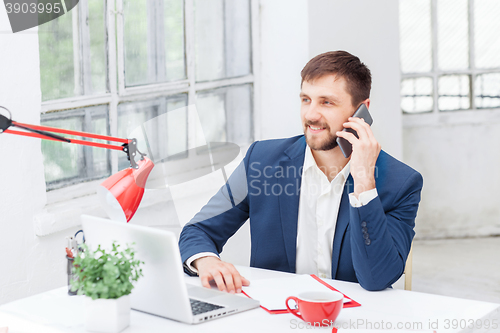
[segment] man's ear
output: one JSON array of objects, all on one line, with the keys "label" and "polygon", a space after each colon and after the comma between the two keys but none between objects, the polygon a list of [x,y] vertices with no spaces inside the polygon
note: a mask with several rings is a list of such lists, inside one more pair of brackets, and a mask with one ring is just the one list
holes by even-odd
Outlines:
[{"label": "man's ear", "polygon": [[368,109],[369,109],[370,103],[370,99],[368,98],[361,103],[364,104],[365,104],[367,108]]}]

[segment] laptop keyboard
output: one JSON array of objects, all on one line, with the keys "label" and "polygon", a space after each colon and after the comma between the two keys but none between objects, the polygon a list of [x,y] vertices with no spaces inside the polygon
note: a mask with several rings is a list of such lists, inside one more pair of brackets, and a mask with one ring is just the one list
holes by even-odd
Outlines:
[{"label": "laptop keyboard", "polygon": [[199,301],[198,300],[190,299],[192,311],[193,315],[195,315],[207,312],[218,309],[223,308],[223,306],[219,306],[211,303]]}]

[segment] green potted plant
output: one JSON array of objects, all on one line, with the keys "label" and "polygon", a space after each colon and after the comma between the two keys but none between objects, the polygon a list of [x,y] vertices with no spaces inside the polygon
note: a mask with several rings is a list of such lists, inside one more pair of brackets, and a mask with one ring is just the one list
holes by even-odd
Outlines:
[{"label": "green potted plant", "polygon": [[90,331],[116,333],[121,331],[129,325],[130,319],[130,304],[129,295],[134,287],[133,282],[137,281],[142,274],[140,265],[145,263],[136,259],[134,249],[129,246],[121,252],[117,243],[113,242],[111,251],[107,251],[99,246],[94,252],[84,244],[82,249],[75,258],[73,270],[74,278],[70,284],[73,291],[78,290],[79,295],[85,295],[85,328]]}]

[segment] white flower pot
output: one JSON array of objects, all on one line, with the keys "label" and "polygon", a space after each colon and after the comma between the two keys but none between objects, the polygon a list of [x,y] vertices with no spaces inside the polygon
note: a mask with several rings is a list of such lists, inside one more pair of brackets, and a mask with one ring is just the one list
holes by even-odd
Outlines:
[{"label": "white flower pot", "polygon": [[85,297],[85,329],[88,331],[112,333],[117,333],[129,326],[130,320],[130,294],[116,299],[99,299],[93,300],[89,297]]}]

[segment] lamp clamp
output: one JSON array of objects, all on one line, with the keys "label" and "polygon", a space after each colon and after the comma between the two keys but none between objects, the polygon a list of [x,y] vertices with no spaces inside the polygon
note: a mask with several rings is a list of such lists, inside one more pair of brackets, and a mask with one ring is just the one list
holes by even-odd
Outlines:
[{"label": "lamp clamp", "polygon": [[130,164],[133,169],[138,169],[139,167],[136,161],[135,162],[135,157],[138,153],[140,156],[140,160],[144,160],[144,156],[147,156],[147,154],[143,153],[140,152],[137,147],[137,141],[134,137],[133,139],[129,139],[129,142],[122,145],[123,149],[123,150],[127,155],[127,159],[129,160]]},{"label": "lamp clamp", "polygon": [[5,109],[8,113],[9,111],[10,118],[5,117],[4,115],[0,114],[0,133],[2,133],[6,130],[11,126],[12,126],[11,114],[9,110],[6,108],[2,106],[0,106],[0,108]]}]

